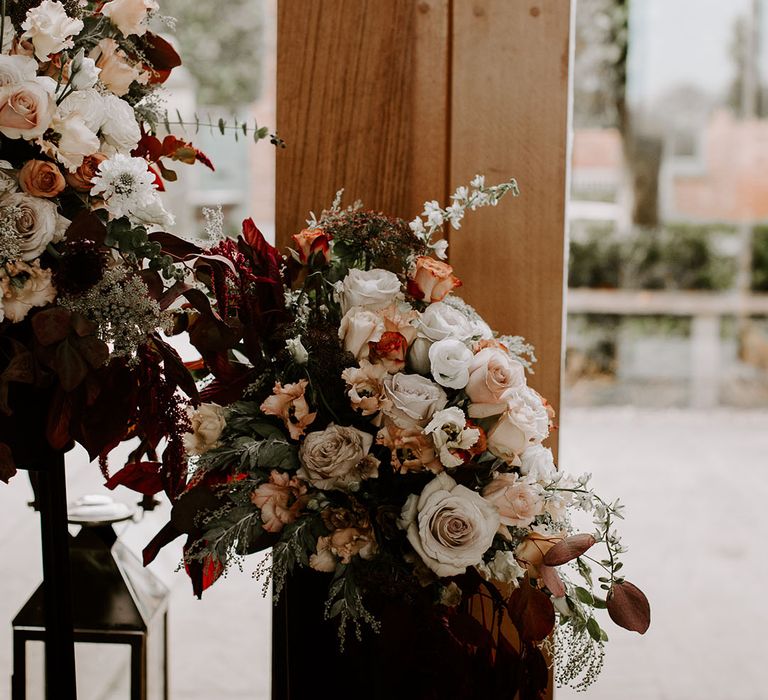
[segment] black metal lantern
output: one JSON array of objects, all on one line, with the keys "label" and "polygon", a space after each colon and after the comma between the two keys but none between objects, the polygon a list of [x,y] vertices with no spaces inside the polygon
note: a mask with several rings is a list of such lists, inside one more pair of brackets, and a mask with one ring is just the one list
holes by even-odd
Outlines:
[{"label": "black metal lantern", "polygon": [[[169,591],[157,577],[144,567],[135,555],[119,541],[111,525],[122,520],[130,519],[131,515],[123,513],[120,517],[99,517],[90,521],[78,518],[69,521],[83,526],[76,537],[70,539],[75,644],[104,645],[127,645],[130,653],[130,700],[168,700],[167,653],[167,616]],[[27,689],[27,642],[45,640],[44,594],[42,584],[23,607],[13,621],[13,671],[12,700],[25,700]]]}]

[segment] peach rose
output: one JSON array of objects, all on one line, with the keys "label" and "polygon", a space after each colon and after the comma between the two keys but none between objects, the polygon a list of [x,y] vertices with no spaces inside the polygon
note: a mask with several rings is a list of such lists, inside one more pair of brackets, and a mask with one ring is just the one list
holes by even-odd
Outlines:
[{"label": "peach rose", "polygon": [[555,534],[545,534],[533,531],[516,547],[515,554],[518,561],[525,565],[529,573],[532,577],[539,578],[541,574],[540,569],[546,567],[543,563],[543,559],[547,552],[556,544],[564,539],[563,536]]},{"label": "peach rose", "polygon": [[525,384],[525,373],[523,365],[509,355],[506,351],[496,347],[485,347],[475,354],[469,366],[469,379],[465,390],[470,399],[469,416],[477,418],[481,418],[504,413],[507,397],[515,390],[522,388]]},{"label": "peach rose", "polygon": [[263,483],[251,494],[250,499],[253,504],[261,510],[261,515],[264,531],[275,533],[281,531],[285,525],[292,523],[296,520],[307,501],[307,485],[296,477],[291,477],[286,473],[272,470],[268,482]]},{"label": "peach rose", "polygon": [[361,360],[359,368],[350,367],[343,371],[342,376],[348,387],[348,395],[353,409],[359,411],[365,416],[373,415],[379,412],[387,400],[383,388],[383,380],[388,374],[386,368],[382,365],[374,365],[366,360]]},{"label": "peach rose", "polygon": [[147,32],[147,18],[149,13],[158,10],[159,6],[156,0],[110,0],[100,9],[103,15],[109,17],[113,24],[126,36],[134,35],[141,36]]},{"label": "peach rose", "polygon": [[145,84],[149,81],[149,75],[141,70],[136,64],[131,62],[127,55],[119,47],[116,41],[111,38],[103,38],[88,56],[96,61],[96,66],[101,69],[100,80],[109,90],[119,97],[127,94],[133,81]]},{"label": "peach rose", "polygon": [[429,302],[439,302],[453,289],[461,285],[461,281],[453,275],[453,268],[448,264],[426,256],[420,256],[416,260],[414,269],[410,272],[407,287],[410,294],[417,299]]},{"label": "peach rose", "polygon": [[362,558],[368,560],[374,557],[378,550],[378,547],[372,532],[369,528],[357,528],[351,527],[334,531],[332,535],[319,538],[317,544],[317,553],[310,556],[309,566],[317,571],[328,572],[334,572],[339,561],[344,564],[349,564],[353,556],[358,555]]},{"label": "peach rose", "polygon": [[300,262],[305,265],[317,254],[321,255],[323,260],[326,264],[330,262],[330,238],[323,230],[319,228],[313,229],[304,229],[299,233],[291,236],[296,245],[299,254]]},{"label": "peach rose", "polygon": [[74,172],[66,172],[64,175],[67,183],[76,190],[80,192],[89,192],[93,185],[93,180],[97,173],[100,164],[108,158],[105,154],[98,152],[84,157],[83,162]]},{"label": "peach rose", "polygon": [[378,432],[376,442],[387,447],[391,450],[391,463],[393,468],[402,474],[414,471],[429,471],[436,474],[444,470],[438,455],[437,450],[432,439],[426,435],[420,427],[401,428],[390,422]]},{"label": "peach rose", "polygon": [[0,280],[0,290],[2,294],[2,312],[0,320],[4,317],[14,323],[21,322],[34,307],[41,307],[54,301],[56,297],[56,290],[52,282],[52,273],[50,269],[41,269],[39,259],[30,264],[20,261],[6,263],[4,272]]},{"label": "peach rose", "polygon": [[55,197],[65,189],[66,183],[64,176],[56,165],[48,161],[32,160],[26,162],[19,172],[19,183],[23,191],[33,196],[50,198]]},{"label": "peach rose", "polygon": [[511,473],[501,473],[482,490],[482,495],[497,507],[502,523],[509,526],[524,527],[530,525],[537,516],[544,512],[544,503],[540,487],[519,478],[517,474]]},{"label": "peach rose", "polygon": [[0,91],[0,133],[11,139],[20,139],[31,140],[39,138],[49,128],[55,112],[56,104],[54,95],[57,82],[47,77],[39,77],[18,84]]},{"label": "peach rose", "polygon": [[263,402],[260,408],[263,413],[281,418],[289,432],[292,439],[297,440],[304,435],[306,428],[315,420],[317,413],[310,413],[308,404],[305,397],[305,391],[309,380],[303,379],[296,383],[283,385],[279,381],[275,384],[272,395]]}]

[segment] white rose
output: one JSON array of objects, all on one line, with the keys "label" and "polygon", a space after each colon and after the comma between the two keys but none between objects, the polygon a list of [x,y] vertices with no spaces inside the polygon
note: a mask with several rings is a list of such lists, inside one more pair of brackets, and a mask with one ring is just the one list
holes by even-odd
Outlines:
[{"label": "white rose", "polygon": [[414,425],[425,426],[431,419],[436,412],[442,410],[447,402],[447,397],[443,389],[432,381],[419,375],[399,373],[385,377],[384,382],[384,392],[389,402],[383,409],[385,414],[401,428],[407,428]]},{"label": "white rose", "polygon": [[539,483],[546,484],[550,483],[555,479],[557,472],[553,456],[551,449],[547,448],[540,444],[536,444],[527,448],[522,454],[520,458],[521,460],[520,471],[524,476],[528,476],[531,480]]},{"label": "white rose", "polygon": [[106,104],[106,99],[98,90],[90,88],[75,91],[64,99],[59,106],[57,116],[61,120],[74,115],[79,116],[92,132],[98,133],[107,119]]},{"label": "white rose", "polygon": [[0,55],[0,88],[12,86],[22,82],[33,80],[37,74],[38,64],[36,60],[30,57],[19,55]]},{"label": "white rose", "polygon": [[465,387],[469,379],[469,368],[473,358],[472,353],[466,345],[460,341],[452,338],[447,338],[433,343],[429,350],[429,356],[431,367],[431,373],[436,382],[445,387],[456,389],[461,389]]},{"label": "white rose", "polygon": [[341,302],[343,314],[356,305],[371,310],[382,309],[392,304],[401,293],[401,284],[399,278],[394,273],[381,269],[364,270],[353,268],[342,281]]},{"label": "white rose", "polygon": [[457,407],[450,407],[435,413],[428,425],[424,429],[424,433],[430,435],[438,451],[441,463],[448,468],[454,468],[463,464],[464,460],[454,454],[452,450],[468,450],[477,443],[481,433],[477,428],[466,428],[466,417],[463,411]]},{"label": "white rose", "polygon": [[490,547],[500,523],[496,509],[477,493],[457,483],[444,471],[427,484],[420,495],[411,494],[403,507],[399,524],[407,533],[408,541],[426,565],[440,577],[454,576],[464,573],[467,567],[481,563],[484,554]]},{"label": "white rose", "polygon": [[356,306],[349,309],[341,320],[339,331],[339,337],[343,341],[345,349],[353,354],[358,361],[369,356],[369,342],[379,342],[385,330],[383,319],[375,312]]},{"label": "white rose", "polygon": [[44,0],[39,5],[29,10],[21,27],[25,30],[22,39],[31,39],[35,50],[36,57],[42,61],[46,61],[50,55],[75,46],[71,37],[78,34],[84,29],[84,24],[81,20],[70,17],[61,2],[50,0]]},{"label": "white rose", "polygon": [[43,135],[50,125],[56,110],[55,92],[57,83],[49,77],[42,76],[0,90],[0,133],[11,139],[17,139],[34,140]]},{"label": "white rose", "polygon": [[430,371],[429,350],[433,343],[450,337],[462,341],[468,341],[476,334],[473,326],[464,314],[444,302],[436,302],[429,305],[421,315],[417,324],[418,333],[409,350],[409,363],[418,373],[425,374]]},{"label": "white rose", "polygon": [[152,197],[149,198],[141,204],[132,206],[129,217],[133,223],[150,227],[167,227],[172,225],[175,220],[174,216],[165,209],[159,195],[155,193]]},{"label": "white rose", "polygon": [[309,353],[302,343],[301,336],[299,335],[294,338],[286,340],[286,348],[291,355],[295,363],[299,365],[303,365],[307,363],[309,359]]},{"label": "white rose", "polygon": [[52,155],[71,172],[76,171],[83,163],[84,158],[97,152],[100,145],[99,137],[88,127],[79,114],[73,114],[62,120],[55,119],[51,127],[59,136],[56,142],[44,147],[45,151]]},{"label": "white rose", "polygon": [[201,455],[215,447],[226,425],[224,409],[215,403],[203,403],[196,409],[189,409],[188,413],[193,431],[184,435],[184,445],[188,453],[192,455]]},{"label": "white rose", "polygon": [[30,261],[40,256],[50,242],[61,240],[67,227],[70,222],[58,214],[56,204],[49,200],[28,195],[21,192],[5,195],[0,202],[0,208],[6,216],[13,211],[12,219],[21,255],[21,260]]},{"label": "white rose", "polygon": [[85,56],[84,49],[81,48],[73,59],[70,68],[71,73],[70,86],[76,90],[83,90],[93,88],[98,80],[99,74],[101,69],[97,67],[94,60]]},{"label": "white rose", "polygon": [[104,119],[101,126],[101,134],[105,142],[104,152],[111,156],[116,153],[129,154],[138,144],[141,137],[140,129],[136,120],[133,108],[124,100],[112,94],[106,94],[103,99]]},{"label": "white rose", "polygon": [[158,10],[159,6],[156,0],[111,0],[102,7],[101,13],[109,18],[112,22],[125,36],[134,35],[141,36],[147,32],[147,17],[149,13]]},{"label": "white rose", "polygon": [[549,416],[540,396],[534,391],[526,386],[511,397],[506,410],[500,417],[488,434],[488,450],[511,464],[519,464],[520,456],[524,451],[534,445],[541,443],[549,435]]}]

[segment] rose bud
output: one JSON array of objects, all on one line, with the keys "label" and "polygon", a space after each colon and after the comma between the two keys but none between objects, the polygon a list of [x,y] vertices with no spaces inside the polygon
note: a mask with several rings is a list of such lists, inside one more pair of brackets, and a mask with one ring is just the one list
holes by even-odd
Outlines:
[{"label": "rose bud", "polygon": [[421,256],[416,259],[415,267],[409,274],[407,289],[410,294],[417,299],[429,302],[439,302],[453,289],[461,285],[461,281],[453,275],[453,268],[448,264],[426,256]]},{"label": "rose bud", "polygon": [[292,236],[297,248],[301,264],[307,265],[316,254],[321,254],[323,263],[326,264],[330,262],[330,240],[327,234],[321,229],[304,229],[299,233]]}]

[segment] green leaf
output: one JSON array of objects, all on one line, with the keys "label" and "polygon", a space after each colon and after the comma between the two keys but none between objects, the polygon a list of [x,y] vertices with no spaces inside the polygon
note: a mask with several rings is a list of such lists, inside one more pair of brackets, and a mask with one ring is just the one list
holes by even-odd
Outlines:
[{"label": "green leaf", "polygon": [[591,606],[592,607],[602,609],[606,608],[606,601],[595,596],[594,596],[592,592],[582,587],[576,587],[574,589],[576,596],[581,602]]},{"label": "green leaf", "polygon": [[587,621],[586,627],[590,637],[596,641],[601,641],[601,629],[598,623],[594,617],[590,617]]},{"label": "green leaf", "polygon": [[226,134],[225,133],[226,123],[224,119],[223,118],[219,118],[218,123],[218,127],[221,134],[222,135]]}]

